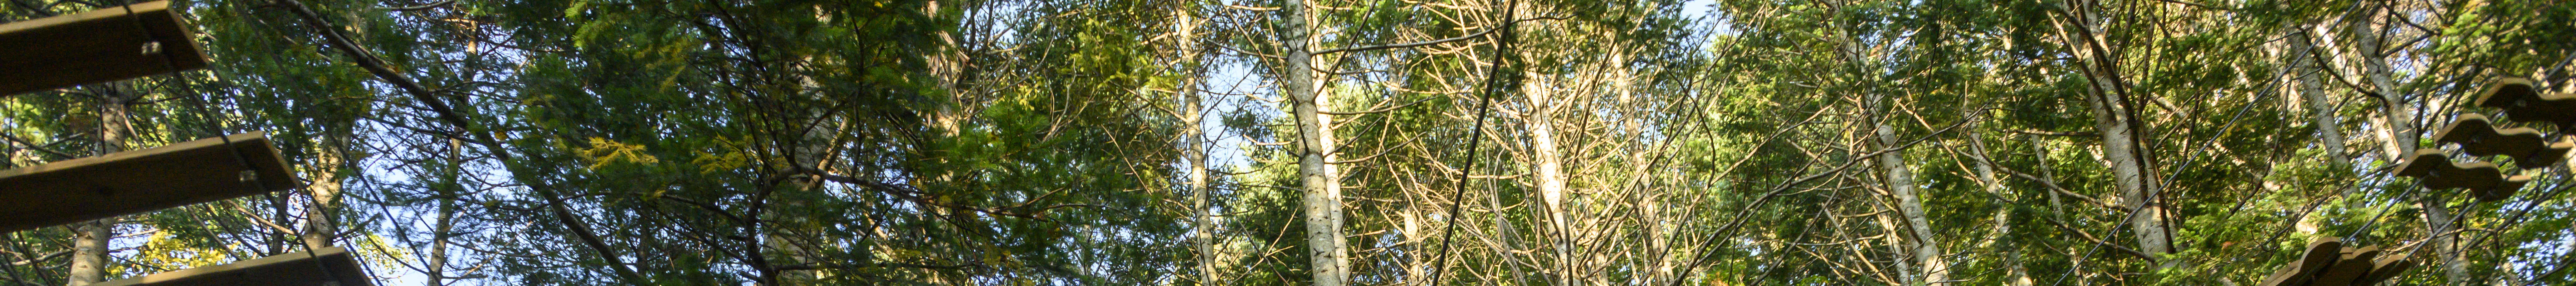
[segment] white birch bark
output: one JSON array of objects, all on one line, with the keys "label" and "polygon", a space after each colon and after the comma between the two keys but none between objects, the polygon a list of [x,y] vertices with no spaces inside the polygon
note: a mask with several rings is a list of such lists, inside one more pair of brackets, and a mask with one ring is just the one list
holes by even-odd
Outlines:
[{"label": "white birch bark", "polygon": [[1221,285],[1216,278],[1216,256],[1211,245],[1213,232],[1210,223],[1207,153],[1207,139],[1202,125],[1205,121],[1198,86],[1200,80],[1196,28],[1198,27],[1195,2],[1183,1],[1175,10],[1174,28],[1175,32],[1174,48],[1178,55],[1179,81],[1176,94],[1183,109],[1181,116],[1190,123],[1183,126],[1184,155],[1190,167],[1186,174],[1187,190],[1191,192],[1190,199],[1193,213],[1191,227],[1192,246],[1197,254],[1195,268],[1197,272],[1196,279],[1200,285]]},{"label": "white birch bark", "polygon": [[[2082,33],[2076,34],[2069,31],[2065,36],[2077,39],[2072,48],[2083,60],[2079,62],[2085,70],[2092,89],[2090,99],[2097,128],[2101,133],[2105,160],[2112,166],[2114,178],[2122,195],[2123,203],[2134,207],[2135,211],[2126,217],[2140,251],[2151,254],[2171,253],[2171,237],[2165,224],[2163,206],[2153,197],[2160,193],[2160,184],[2143,156],[2146,152],[2135,129],[2139,120],[2133,107],[2126,103],[2128,97],[2117,70],[2112,65],[2118,58],[2109,52],[2115,50],[2103,37],[2105,32],[2099,9],[2083,8],[2070,19]],[[2088,1],[2079,1],[2078,7],[2095,7]],[[2158,268],[2174,266],[2170,263],[2161,263]]]},{"label": "white birch bark", "polygon": [[2323,87],[2323,82],[2320,78],[2324,68],[2314,50],[2316,46],[2305,26],[2301,26],[2288,34],[2290,51],[2282,56],[2289,58],[2291,63],[2290,71],[2297,74],[2295,78],[2298,83],[2298,93],[2306,102],[2311,112],[2312,123],[2318,130],[2316,134],[2319,146],[2331,157],[2330,163],[2340,166],[2350,159],[2345,153],[2345,143],[2340,120],[2337,116],[2334,101],[2330,100]]},{"label": "white birch bark", "polygon": [[1347,259],[1341,229],[1343,214],[1338,178],[1333,165],[1338,144],[1333,138],[1330,114],[1320,113],[1330,102],[1328,97],[1317,91],[1319,87],[1312,65],[1311,30],[1307,25],[1311,16],[1305,0],[1291,0],[1283,5],[1285,20],[1280,28],[1286,56],[1282,71],[1284,75],[1283,91],[1290,98],[1298,130],[1300,155],[1299,164],[1303,190],[1303,212],[1306,222],[1306,236],[1310,258],[1311,284],[1319,286],[1341,286],[1348,281]]},{"label": "white birch bark", "polygon": [[1567,224],[1564,206],[1566,186],[1563,164],[1554,128],[1553,88],[1550,84],[1552,77],[1534,72],[1525,72],[1523,78],[1527,80],[1523,92],[1527,97],[1531,110],[1526,126],[1529,130],[1536,182],[1547,218],[1548,230],[1539,233],[1549,235],[1548,241],[1552,241],[1555,267],[1549,271],[1559,285],[1571,285],[1575,271],[1572,266],[1575,258],[1571,252],[1570,229]]},{"label": "white birch bark", "polygon": [[[117,216],[70,225],[75,234],[72,254],[67,277],[68,285],[77,286],[106,281],[106,265],[109,261],[108,241],[115,236],[112,228]],[[104,95],[98,106],[98,121],[96,154],[103,155],[123,151],[123,144],[128,132],[128,112],[123,103],[128,99],[123,93],[112,92]]]},{"label": "white birch bark", "polygon": [[[2380,34],[2387,29],[2374,23],[2385,16],[2370,16],[2349,22],[2348,32],[2356,39],[2352,44],[2355,48],[2353,59],[2363,67],[2362,74],[2379,97],[2383,108],[2379,124],[2390,149],[2400,151],[2391,156],[2400,156],[2418,148],[2418,133],[2414,125],[2412,104],[2396,87],[2387,57],[2391,56],[2385,48],[2388,44]],[[2472,283],[2452,236],[2435,236],[2428,245],[2439,255],[2439,266],[2448,284],[2463,285]],[[2453,229],[2453,215],[2445,209],[2443,197],[2426,195],[2417,199],[2429,233],[2443,233]]]},{"label": "white birch bark", "polygon": [[[1928,221],[1914,176],[1900,153],[1892,151],[1878,154],[1875,159],[1882,170],[1889,192],[1897,201],[1896,207],[1905,224],[1901,231],[1912,240],[1910,252],[1916,267],[1923,273],[1915,284],[1924,285],[1947,280],[1949,264],[1942,256],[1943,252]],[[1890,100],[1872,91],[1869,99],[1874,105],[1873,136],[1880,149],[1895,148],[1900,142],[1891,127],[1885,122],[1891,115]]]}]

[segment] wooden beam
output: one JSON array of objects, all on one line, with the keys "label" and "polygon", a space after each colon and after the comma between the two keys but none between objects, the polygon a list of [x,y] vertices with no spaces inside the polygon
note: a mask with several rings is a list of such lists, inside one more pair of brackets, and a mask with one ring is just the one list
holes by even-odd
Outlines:
[{"label": "wooden beam", "polygon": [[186,285],[199,286],[292,286],[331,285],[323,282],[338,281],[338,286],[364,286],[373,285],[354,258],[341,247],[324,247],[311,252],[299,252],[248,260],[227,264],[185,269],[93,284],[89,286],[166,286]]},{"label": "wooden beam", "polygon": [[0,96],[202,68],[207,64],[202,47],[192,39],[193,35],[166,0],[142,3],[12,23],[0,24],[0,52],[0,70],[9,72],[0,78]]},{"label": "wooden beam", "polygon": [[[11,232],[239,197],[299,187],[299,183],[262,132],[248,132],[217,138],[202,139],[165,146],[55,162],[41,165],[0,171],[0,232]],[[242,174],[246,170],[255,170],[258,184],[245,180]]]}]

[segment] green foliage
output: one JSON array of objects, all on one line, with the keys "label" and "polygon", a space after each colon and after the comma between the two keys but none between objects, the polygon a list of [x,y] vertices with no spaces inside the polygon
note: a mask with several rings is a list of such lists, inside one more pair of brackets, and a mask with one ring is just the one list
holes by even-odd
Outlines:
[{"label": "green foliage", "polygon": [[[2538,179],[2509,201],[2476,203],[2458,190],[2426,190],[2388,173],[2391,131],[2429,134],[2456,114],[2487,112],[2462,103],[2492,76],[2530,76],[2563,93],[2576,49],[2576,7],[2545,1],[2418,3],[2399,1],[1733,1],[1691,2],[1322,0],[1309,2],[1317,50],[1428,42],[1424,45],[1336,52],[1313,58],[1332,123],[1346,218],[1342,223],[1355,284],[1870,285],[1921,282],[1914,244],[1938,246],[1957,285],[2209,285],[2254,283],[2318,236],[2393,247],[2438,239],[2427,214],[2456,215],[2460,273],[2447,272],[2429,250],[2397,285],[2566,281],[2570,224],[2565,167],[2512,171]],[[735,1],[260,1],[178,2],[214,64],[209,69],[0,97],[0,166],[19,167],[238,132],[266,131],[307,187],[118,218],[111,276],[124,277],[300,251],[303,224],[325,221],[382,276],[425,277],[434,268],[451,284],[613,285],[1299,285],[1312,283],[1304,206],[1294,99],[1278,93],[1286,71],[1279,7],[1300,1],[1120,1],[755,0]],[[10,285],[61,285],[72,232],[48,228],[10,234],[0,245]],[[2155,196],[2123,193],[2105,124],[2133,127]],[[2142,254],[2127,211],[2150,201],[2166,210],[2174,251]],[[1549,126],[1566,188],[1564,209],[1547,209],[1535,136]],[[0,22],[104,8],[114,2],[18,0],[0,4]],[[1909,236],[1888,167],[1910,171],[1931,237]],[[1213,141],[1208,188],[1187,189],[1191,129]],[[117,143],[97,140],[106,107],[123,106],[132,130]],[[2314,36],[2316,54],[2292,55],[2291,32]],[[2322,104],[2298,88],[2304,74],[2322,80]],[[2125,108],[2133,122],[2112,123],[2097,98]],[[2416,122],[2381,123],[2393,101]],[[1196,281],[1199,263],[1213,264],[1219,281]],[[2301,56],[2326,59],[2324,69],[2292,65]],[[1189,118],[1189,100],[1214,119]],[[1906,165],[1878,166],[1882,150]],[[1883,127],[1901,146],[1876,141]],[[1205,211],[1210,233],[1194,229]]]}]

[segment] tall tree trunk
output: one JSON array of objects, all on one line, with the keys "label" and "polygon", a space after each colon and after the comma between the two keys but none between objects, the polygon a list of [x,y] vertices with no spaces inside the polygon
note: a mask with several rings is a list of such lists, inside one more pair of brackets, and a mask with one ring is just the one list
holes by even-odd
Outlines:
[{"label": "tall tree trunk", "polygon": [[2136,210],[2126,218],[2138,245],[2138,250],[2150,254],[2162,254],[2171,252],[2171,244],[2162,220],[2163,207],[2149,195],[2156,193],[2153,178],[2148,176],[2148,168],[2140,157],[2135,132],[2126,108],[2120,100],[2107,93],[2096,93],[2092,100],[2097,126],[2101,131],[2106,158],[2112,166],[2114,178],[2123,196],[2122,200]]},{"label": "tall tree trunk", "polygon": [[[271,195],[266,197],[270,209],[268,222],[274,225],[281,225],[291,224],[293,212],[290,202],[292,196]],[[275,255],[293,252],[294,244],[300,244],[300,236],[283,228],[270,229],[277,234],[268,237],[265,241],[268,247],[266,255]]]},{"label": "tall tree trunk", "polygon": [[[2400,152],[2391,154],[2392,158],[2403,156],[2418,148],[2417,132],[2414,125],[2412,105],[2397,88],[2392,77],[2392,71],[2387,62],[2388,52],[2384,49],[2388,44],[2380,33],[2389,29],[2374,23],[2385,17],[2377,9],[2393,9],[2383,6],[2376,9],[2366,9],[2371,16],[2359,17],[2350,22],[2348,32],[2354,36],[2354,58],[2363,68],[2362,75],[2367,79],[2379,98],[2383,108],[2380,125],[2391,149]],[[2434,236],[2429,243],[2435,253],[2440,254],[2440,266],[2447,283],[2453,285],[2466,285],[2471,281],[2456,245],[2454,236]],[[2429,233],[2442,233],[2450,231],[2453,226],[2453,216],[2445,209],[2443,197],[2427,195],[2417,199]],[[2384,1],[2378,5],[2389,5]]]},{"label": "tall tree trunk", "polygon": [[1984,191],[1998,198],[1996,202],[1997,207],[1993,216],[1995,227],[1991,247],[2003,248],[2006,273],[2005,285],[2014,286],[2029,286],[2035,283],[2024,266],[2019,247],[2012,240],[2013,207],[2012,197],[2003,191],[2005,185],[1996,174],[1994,162],[1979,130],[1976,125],[1984,121],[1977,116],[1975,108],[1970,108],[1961,118],[1972,121],[1966,130],[1968,144],[1975,160],[1974,169],[1976,177]]},{"label": "tall tree trunk", "polygon": [[[801,210],[809,206],[809,202],[791,199],[771,202],[773,210],[762,213],[772,221],[763,226],[763,245],[778,252],[778,260],[766,263],[773,265],[794,265],[823,263],[809,243],[814,243],[813,231],[821,229],[820,223],[807,216],[775,211],[779,209]],[[822,119],[828,113],[820,108],[802,111],[791,125],[797,137],[790,141],[788,159],[793,168],[812,168],[818,170],[831,170],[826,159],[831,153],[833,131],[827,129],[838,121]],[[814,270],[794,271],[770,271],[773,277],[763,277],[762,285],[804,285],[814,283],[827,276],[830,270],[819,268]],[[799,192],[822,191],[822,179],[815,175],[806,175],[800,180],[790,182],[789,190]],[[797,75],[800,90],[810,90],[820,87],[811,77]],[[752,255],[763,255],[755,251]]]},{"label": "tall tree trunk", "polygon": [[1191,228],[1192,246],[1196,253],[1197,282],[1201,285],[1222,285],[1216,279],[1216,254],[1213,250],[1212,236],[1213,232],[1210,223],[1207,155],[1208,141],[1204,133],[1205,115],[1202,109],[1202,98],[1199,94],[1200,70],[1196,30],[1198,26],[1196,1],[1181,1],[1179,7],[1175,7],[1174,28],[1176,32],[1173,48],[1178,54],[1179,81],[1176,95],[1181,102],[1183,120],[1188,120],[1181,131],[1186,149],[1183,153],[1189,167],[1186,175],[1187,189],[1191,192],[1192,216]]},{"label": "tall tree trunk", "polygon": [[1512,227],[1511,221],[1507,219],[1509,210],[1516,208],[1502,203],[1500,192],[1488,192],[1485,199],[1488,209],[1493,210],[1489,216],[1489,223],[1494,226],[1498,245],[1494,247],[1496,256],[1500,261],[1496,262],[1511,270],[1512,278],[1504,281],[1510,281],[1514,285],[1522,285],[1533,284],[1528,281],[1528,275],[1524,269],[1519,257],[1516,253],[1526,253],[1520,247],[1518,231]]},{"label": "tall tree trunk", "polygon": [[[2160,184],[2144,155],[2148,152],[2141,143],[2137,128],[2142,125],[2134,106],[2128,103],[2130,96],[2116,66],[2118,55],[2111,43],[2103,39],[2105,32],[2099,4],[2089,1],[2079,1],[2069,12],[2072,27],[2061,31],[2062,36],[2074,38],[2072,48],[2081,59],[2079,63],[2090,83],[2090,99],[2097,128],[2101,134],[2105,158],[2112,167],[2114,177],[2124,201],[2136,210],[2126,217],[2140,251],[2151,254],[2169,254],[2172,249],[2170,232],[2164,222],[2165,215],[2163,205],[2154,196],[2160,195]],[[2174,266],[2169,261],[2158,265],[2159,269]]]},{"label": "tall tree trunk", "polygon": [[2399,94],[2391,77],[2391,70],[2384,58],[2382,46],[2386,45],[2379,36],[2379,31],[2370,20],[2378,17],[2364,17],[2350,22],[2348,32],[2354,35],[2352,58],[2363,68],[2361,72],[2380,99],[2383,116],[2377,118],[2389,149],[2393,151],[2391,158],[2403,157],[2418,147],[2411,106],[2406,97]]},{"label": "tall tree trunk", "polygon": [[[75,234],[68,278],[68,285],[77,286],[105,281],[106,265],[109,261],[108,241],[114,236],[112,227],[119,218],[112,217],[91,221],[72,224]],[[111,90],[100,95],[101,101],[98,106],[99,125],[95,130],[97,138],[96,155],[102,155],[123,151],[123,144],[128,132],[128,112],[124,103],[131,98],[124,93]]]},{"label": "tall tree trunk", "polygon": [[[349,142],[340,130],[325,131],[317,148],[315,162],[309,166],[320,169],[312,172],[313,184],[308,187],[312,201],[306,208],[307,221],[300,238],[308,250],[333,245],[337,238],[337,228],[334,215],[339,207],[338,203],[343,185],[343,179],[338,172],[348,165],[345,150]],[[337,126],[325,128],[339,129]]]},{"label": "tall tree trunk", "polygon": [[[1904,222],[1902,230],[1912,243],[1910,251],[1916,267],[1923,273],[1916,284],[1925,285],[1946,281],[1949,266],[1930,226],[1912,172],[1907,165],[1900,152],[1890,151],[1875,156],[1891,195],[1897,200],[1896,207]],[[1893,130],[1885,121],[1893,115],[1891,100],[1875,92],[1868,92],[1868,99],[1875,108],[1871,111],[1874,137],[1879,149],[1896,148],[1900,143]]]},{"label": "tall tree trunk", "polygon": [[2336,105],[2324,90],[2320,77],[2325,71],[2314,49],[2316,46],[2306,25],[2299,25],[2288,35],[2290,48],[2288,53],[2282,56],[2290,59],[2291,66],[2289,70],[2296,74],[2300,96],[2305,100],[2312,114],[2311,121],[2317,130],[2319,148],[2324,150],[2331,159],[2328,163],[2342,167],[2350,158],[2345,153],[2345,143],[2340,120],[2336,114]]},{"label": "tall tree trunk", "polygon": [[1298,130],[1300,153],[1299,164],[1303,190],[1303,212],[1306,222],[1306,238],[1310,255],[1311,284],[1318,286],[1341,286],[1348,281],[1347,257],[1341,229],[1343,214],[1338,176],[1333,165],[1338,146],[1333,137],[1330,115],[1320,112],[1330,104],[1328,97],[1320,93],[1311,62],[1313,55],[1310,46],[1313,40],[1308,22],[1312,18],[1305,0],[1291,0],[1283,5],[1285,19],[1280,32],[1286,51],[1285,64],[1280,67],[1285,75],[1284,91],[1290,99]]},{"label": "tall tree trunk", "polygon": [[1885,196],[1869,196],[1874,200],[1879,201],[1870,205],[1876,214],[1871,216],[1883,231],[1882,239],[1890,255],[1899,258],[1890,260],[1895,261],[1893,269],[1897,272],[1895,276],[1895,284],[1904,285],[1921,285],[1921,279],[1916,275],[1919,262],[1912,260],[1912,248],[1907,240],[1911,236],[1909,228],[1899,223],[1901,219],[1895,214],[1902,211],[1884,208],[1893,204],[1884,201]]},{"label": "tall tree trunk", "polygon": [[461,166],[465,160],[461,155],[461,142],[457,139],[449,138],[446,146],[447,164],[440,179],[446,181],[447,186],[434,190],[439,193],[431,242],[425,267],[426,280],[424,286],[443,286],[446,278],[447,251],[454,225],[454,216],[459,208],[456,204],[461,186]]},{"label": "tall tree trunk", "polygon": [[1534,168],[1536,184],[1540,193],[1549,229],[1540,233],[1548,235],[1547,240],[1553,242],[1554,269],[1548,271],[1557,285],[1572,285],[1575,272],[1573,265],[1575,258],[1572,253],[1570,229],[1567,224],[1564,206],[1566,182],[1553,124],[1554,116],[1552,77],[1532,72],[1525,72],[1523,77],[1529,81],[1524,91],[1532,109],[1526,125],[1530,132],[1531,148],[1535,163]]},{"label": "tall tree trunk", "polygon": [[[2038,177],[2041,182],[2055,182],[2054,172],[2049,159],[2049,149],[2042,139],[2034,136],[2029,138],[2028,142],[2034,155],[2034,165],[2038,171]],[[2064,200],[2058,192],[2054,190],[2044,191],[2049,209],[2045,214],[2043,219],[2054,221],[2067,221],[2070,213],[2064,206]],[[2083,269],[2081,264],[2083,257],[2068,257],[2073,262],[2064,277],[2084,277]],[[2063,253],[2073,253],[2077,250],[2066,248],[2059,251]],[[2058,280],[2063,281],[2063,277]]]}]

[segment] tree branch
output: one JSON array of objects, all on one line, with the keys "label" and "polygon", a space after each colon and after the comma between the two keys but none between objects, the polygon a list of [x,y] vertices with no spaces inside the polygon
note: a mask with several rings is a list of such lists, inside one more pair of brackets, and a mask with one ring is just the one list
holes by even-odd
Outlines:
[{"label": "tree branch", "polygon": [[[1440,44],[1467,40],[1481,37],[1503,29],[1489,29],[1477,33],[1455,37],[1417,42],[1384,45],[1325,49],[1311,54],[1317,56],[1341,52],[1354,52],[1387,49],[1407,48]],[[1538,20],[1565,20],[1566,18],[1559,16],[1550,16],[1513,20],[1505,25],[1513,24],[1518,22]]]},{"label": "tree branch", "polygon": [[778,266],[774,269],[784,271],[812,270],[847,269],[875,268],[884,267],[894,267],[928,269],[946,269],[951,270],[983,266],[977,262],[972,262],[964,264],[942,265],[890,262],[881,262],[861,265],[855,264],[803,264]]},{"label": "tree branch", "polygon": [[[401,72],[392,69],[380,58],[361,48],[298,0],[276,0],[275,4],[286,8],[331,43],[332,47],[350,57],[352,61],[384,81],[401,89],[431,109],[439,119],[482,139],[478,144],[482,145],[498,159],[506,163],[513,157],[493,141],[488,133],[470,131],[473,124],[454,112],[447,103],[438,99],[434,90],[424,87]],[[549,213],[564,223],[564,227],[580,242],[600,255],[615,275],[629,282],[647,281],[643,276],[628,266],[617,252],[595,233],[591,227],[568,209],[566,200],[554,190],[538,182],[531,182],[529,187],[545,199]],[[512,172],[521,176],[529,175],[523,172]]]},{"label": "tree branch", "polygon": [[439,118],[460,127],[471,126],[468,122],[454,113],[452,108],[443,101],[436,99],[434,90],[424,87],[404,74],[391,68],[380,58],[370,52],[359,47],[338,30],[320,18],[318,14],[297,0],[276,0],[277,5],[285,7],[330,42],[329,45],[350,57],[352,61],[384,81],[401,89],[423,103],[436,113]]},{"label": "tree branch", "polygon": [[2054,218],[2044,219],[2052,224],[2075,234],[2084,239],[2099,246],[2117,250],[2130,255],[2152,262],[2159,261],[2154,256],[2146,253],[2103,240],[2093,235],[2059,221]]},{"label": "tree branch", "polygon": [[415,6],[385,7],[377,7],[377,9],[396,11],[414,11],[425,10],[447,6],[455,3],[455,0],[442,0],[436,2]]}]

